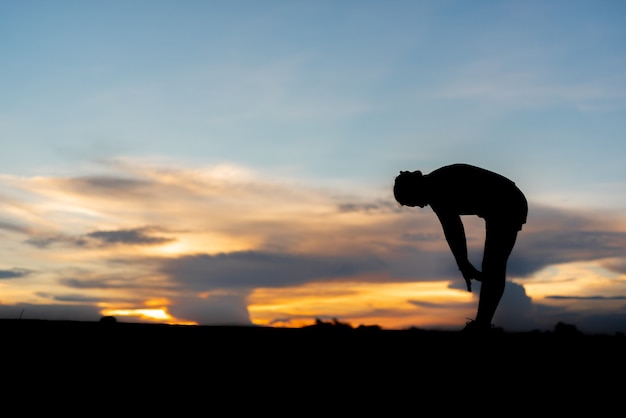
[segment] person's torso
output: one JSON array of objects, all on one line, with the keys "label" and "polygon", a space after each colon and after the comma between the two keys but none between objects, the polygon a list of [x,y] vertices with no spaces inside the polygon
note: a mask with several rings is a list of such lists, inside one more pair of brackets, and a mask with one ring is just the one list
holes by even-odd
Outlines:
[{"label": "person's torso", "polygon": [[461,215],[476,215],[485,219],[504,218],[519,218],[525,220],[527,208],[526,199],[514,182],[501,175],[481,168],[463,164],[455,164],[435,170],[427,175],[429,186],[429,204],[434,211],[440,213],[451,213]]}]

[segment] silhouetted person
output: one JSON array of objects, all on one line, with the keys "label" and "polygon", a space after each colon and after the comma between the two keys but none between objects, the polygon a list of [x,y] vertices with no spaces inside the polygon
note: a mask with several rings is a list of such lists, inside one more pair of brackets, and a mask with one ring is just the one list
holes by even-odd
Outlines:
[{"label": "silhouetted person", "polygon": [[[476,318],[465,326],[466,331],[486,331],[492,328],[491,323],[505,288],[507,262],[515,243],[518,232],[526,222],[528,209],[527,201],[524,195],[512,181],[496,173],[477,167],[465,164],[455,164],[439,168],[425,175],[420,171],[401,171],[395,180],[394,195],[397,202],[404,206],[418,206],[422,208],[429,205],[437,216],[443,228],[443,232],[458,266],[470,292],[472,279],[482,282]],[[485,220],[486,231],[482,264],[482,272],[478,270],[469,262],[465,232],[460,215],[477,215]]]}]

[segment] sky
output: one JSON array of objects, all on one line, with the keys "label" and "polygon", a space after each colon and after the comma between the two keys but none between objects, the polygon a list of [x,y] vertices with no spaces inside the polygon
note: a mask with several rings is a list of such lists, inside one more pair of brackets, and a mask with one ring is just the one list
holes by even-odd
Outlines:
[{"label": "sky", "polygon": [[[430,171],[452,163],[474,164],[513,179],[529,200],[529,215],[509,261],[506,290],[493,323],[510,331],[551,330],[561,321],[588,333],[626,332],[626,29],[626,3],[618,0],[476,1],[326,1],[271,0],[257,1],[81,1],[5,0],[0,7],[0,318],[94,320],[112,314],[118,321],[181,324],[298,327],[333,318],[354,325],[378,325],[386,329],[459,329],[475,316],[480,284],[468,293],[432,209],[399,207],[392,195],[393,180],[400,170]],[[464,215],[471,262],[480,268],[485,229],[482,219]]]}]

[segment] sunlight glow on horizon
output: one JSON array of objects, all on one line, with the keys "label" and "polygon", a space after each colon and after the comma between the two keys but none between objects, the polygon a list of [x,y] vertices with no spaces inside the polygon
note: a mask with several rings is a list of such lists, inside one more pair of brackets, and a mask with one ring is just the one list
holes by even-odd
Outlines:
[{"label": "sunlight glow on horizon", "polygon": [[[377,283],[340,282],[336,283],[317,283],[293,288],[273,289],[257,289],[250,297],[249,309],[253,322],[259,325],[273,324],[279,318],[293,318],[289,321],[280,321],[287,326],[300,326],[313,324],[316,318],[326,319],[335,318],[354,326],[363,325],[378,325],[383,328],[394,329],[411,326],[422,326],[433,323],[440,327],[453,327],[459,323],[458,312],[450,314],[451,306],[458,305],[470,312],[473,295],[468,292],[450,289],[447,282],[391,283]],[[424,301],[431,308],[423,309],[410,302]]]},{"label": "sunlight glow on horizon", "polygon": [[156,323],[160,323],[172,325],[198,325],[196,322],[192,321],[179,320],[171,316],[168,311],[167,307],[163,307],[159,308],[151,308],[129,309],[105,309],[100,312],[104,316],[111,316],[129,319],[136,318],[145,321]]}]

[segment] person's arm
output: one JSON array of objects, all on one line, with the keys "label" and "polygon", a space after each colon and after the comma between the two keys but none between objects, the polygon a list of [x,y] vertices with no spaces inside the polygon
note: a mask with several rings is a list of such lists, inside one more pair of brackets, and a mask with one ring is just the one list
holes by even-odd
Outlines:
[{"label": "person's arm", "polygon": [[471,279],[480,279],[480,272],[469,262],[467,248],[466,237],[463,224],[458,214],[450,213],[436,212],[442,226],[445,237],[458,266],[466,282],[467,288],[471,293]]},{"label": "person's arm", "polygon": [[459,215],[456,214],[436,213],[442,226],[445,237],[459,268],[469,263],[467,251],[466,237],[463,224]]}]

